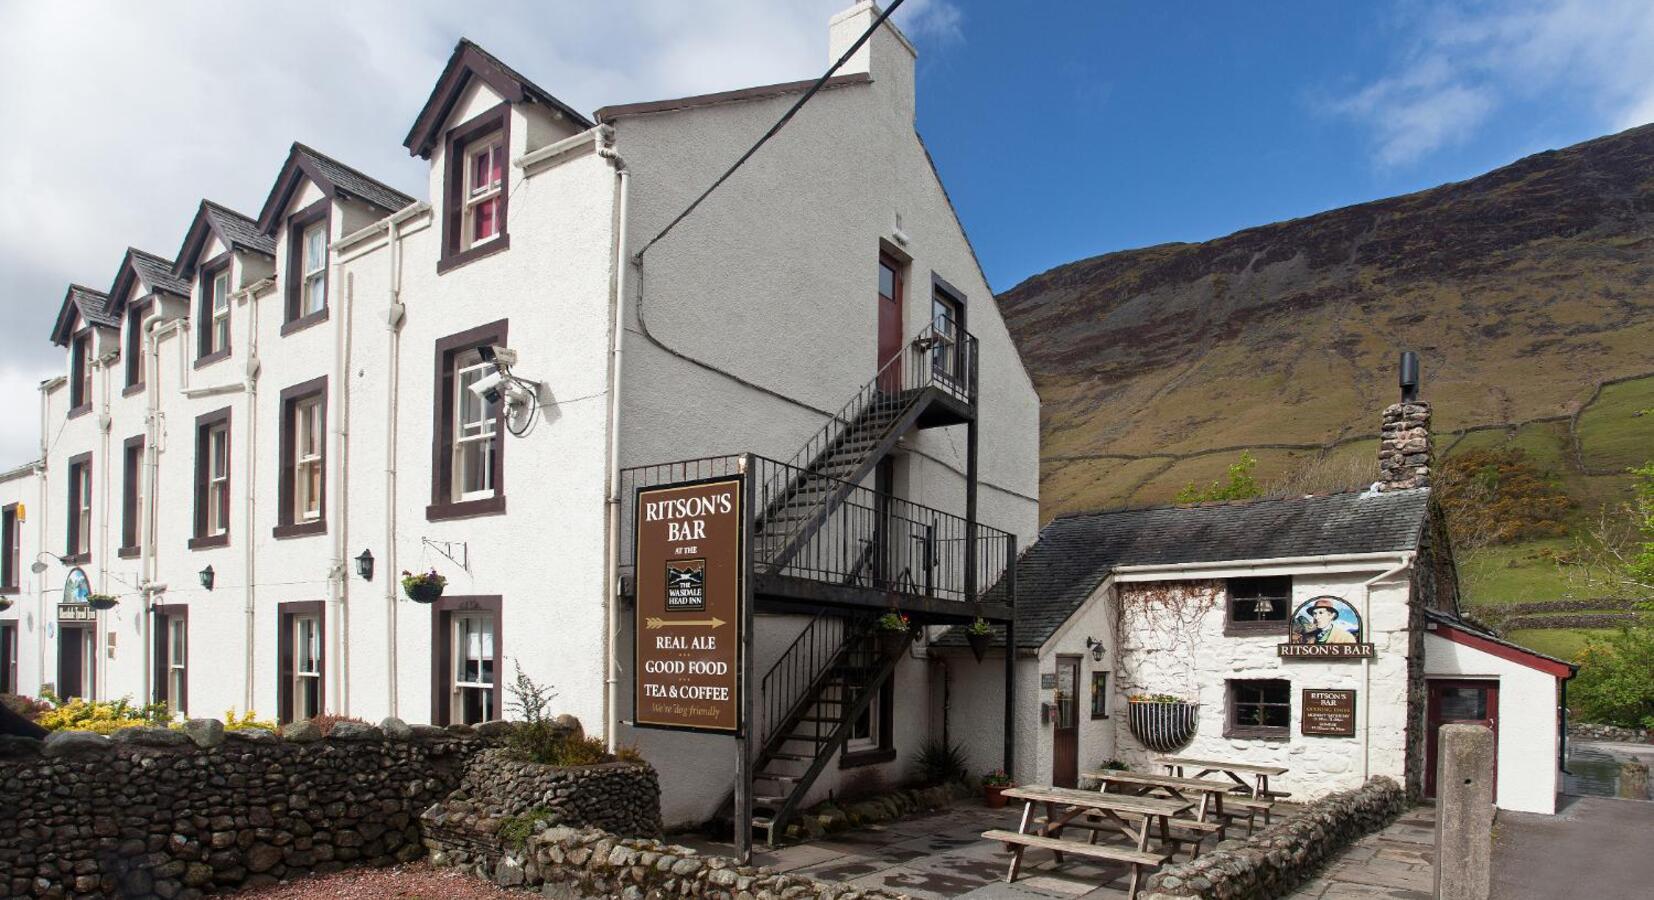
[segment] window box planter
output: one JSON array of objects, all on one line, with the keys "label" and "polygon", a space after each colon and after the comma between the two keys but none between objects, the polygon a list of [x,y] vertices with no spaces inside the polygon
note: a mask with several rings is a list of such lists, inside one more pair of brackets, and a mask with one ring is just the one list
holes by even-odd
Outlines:
[{"label": "window box planter", "polygon": [[1159,695],[1146,697],[1133,697],[1128,700],[1128,724],[1133,735],[1148,749],[1163,753],[1174,752],[1188,745],[1197,732],[1199,704],[1176,698]]},{"label": "window box planter", "polygon": [[95,593],[89,595],[87,601],[89,606],[95,610],[102,611],[106,611],[115,607],[118,603],[118,599],[112,595]]},{"label": "window box planter", "polygon": [[447,581],[445,577],[433,570],[423,574],[415,574],[404,571],[402,577],[402,585],[406,596],[412,601],[423,604],[431,604],[442,597]]}]

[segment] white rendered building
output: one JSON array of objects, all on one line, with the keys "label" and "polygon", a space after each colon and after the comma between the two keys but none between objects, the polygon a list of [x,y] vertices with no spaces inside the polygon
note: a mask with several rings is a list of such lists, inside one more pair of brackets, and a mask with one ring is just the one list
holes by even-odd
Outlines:
[{"label": "white rendered building", "polygon": [[[879,510],[856,552],[761,594],[753,663],[760,677],[785,658],[823,670],[860,640],[868,616],[895,597],[923,623],[955,623],[1004,606],[978,603],[1037,528],[1038,401],[914,124],[914,48],[885,23],[776,138],[665,238],[655,236],[813,84],[802,82],[578,113],[473,44],[461,40],[404,143],[430,166],[429,190],[410,198],[323,154],[296,143],[256,216],[204,202],[174,258],[129,251],[107,291],[71,287],[52,337],[65,351],[65,375],[41,385],[41,461],[0,477],[10,608],[0,613],[8,691],[164,701],[190,717],[249,711],[288,722],[322,712],[443,724],[508,717],[506,685],[517,669],[557,691],[555,706],[616,743],[636,744],[661,771],[669,824],[714,816],[732,788],[731,740],[629,728],[628,492],[675,461],[758,454],[772,476],[798,461],[804,479],[846,478],[844,492],[810,516],[849,542],[848,510]],[[808,748],[808,777],[759,784],[789,811],[832,793],[901,781],[922,741],[941,730],[936,671],[922,645],[851,688],[829,741]],[[775,680],[765,724],[778,739],[823,696]],[[836,61],[880,14],[864,1],[832,19],[829,58]],[[435,570],[448,579],[442,599],[426,607],[404,597],[399,572]],[[838,657],[788,657],[808,629],[834,630]],[[99,612],[63,592],[74,569],[119,605]],[[483,396],[504,362],[514,380],[498,403]],[[838,456],[803,453],[825,434]],[[901,400],[882,420],[866,405]]]}]

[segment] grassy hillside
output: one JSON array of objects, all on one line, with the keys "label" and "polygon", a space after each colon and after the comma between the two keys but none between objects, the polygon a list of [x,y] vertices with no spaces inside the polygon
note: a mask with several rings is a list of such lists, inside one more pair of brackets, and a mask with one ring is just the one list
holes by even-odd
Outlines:
[{"label": "grassy hillside", "polygon": [[[1166,502],[1187,482],[1212,482],[1246,448],[1258,459],[1256,477],[1266,484],[1311,469],[1355,484],[1375,473],[1378,411],[1396,398],[1395,361],[1399,349],[1419,350],[1424,362],[1424,397],[1432,402],[1441,453],[1514,445],[1558,481],[1575,503],[1575,528],[1629,492],[1625,469],[1654,457],[1654,374],[1654,125],[1538,155],[1464,182],[1243,231],[1205,243],[1156,246],[1080,260],[1028,279],[998,298],[1043,400],[1042,516],[1078,510]],[[1561,538],[1503,547],[1465,561],[1467,589],[1475,605],[1561,600],[1596,590],[1564,581],[1542,551],[1572,543]],[[1567,640],[1531,638],[1561,650]]]}]

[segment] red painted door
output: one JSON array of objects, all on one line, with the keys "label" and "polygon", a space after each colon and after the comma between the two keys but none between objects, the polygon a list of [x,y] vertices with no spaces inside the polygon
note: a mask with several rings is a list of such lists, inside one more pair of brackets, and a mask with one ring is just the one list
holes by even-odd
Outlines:
[{"label": "red painted door", "polygon": [[[1427,749],[1425,779],[1425,795],[1433,798],[1436,794],[1437,756],[1440,727],[1447,724],[1480,724],[1492,729],[1495,739],[1495,774],[1497,770],[1497,753],[1498,681],[1429,680],[1427,715]],[[1497,776],[1495,775],[1495,797],[1497,788]]]},{"label": "red painted door", "polygon": [[901,266],[891,257],[881,254],[879,261],[878,320],[878,378],[880,389],[892,392],[899,391],[902,383],[902,307],[904,290]]},{"label": "red painted door", "polygon": [[1062,656],[1056,660],[1056,689],[1053,695],[1053,786],[1071,788],[1077,787],[1078,773],[1078,755],[1080,657]]}]

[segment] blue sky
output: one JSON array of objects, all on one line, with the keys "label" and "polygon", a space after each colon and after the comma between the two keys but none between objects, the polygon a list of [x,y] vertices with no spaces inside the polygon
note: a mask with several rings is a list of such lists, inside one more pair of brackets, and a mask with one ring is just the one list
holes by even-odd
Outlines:
[{"label": "blue sky", "polygon": [[[1654,4],[1511,3],[1507,4],[1051,2],[959,4],[958,32],[922,45],[919,122],[996,290],[1064,262],[1108,251],[1172,241],[1199,241],[1245,228],[1471,177],[1540,150],[1564,146],[1654,119]],[[1615,59],[1617,48],[1642,59]]]},{"label": "blue sky", "polygon": [[[1473,0],[1255,3],[1142,0],[907,0],[896,19],[919,47],[919,123],[996,291],[1062,262],[1117,249],[1218,236],[1234,230],[1469,177],[1521,157],[1654,120],[1654,0]],[[0,110],[14,139],[0,143],[0,421],[35,421],[39,380],[65,370],[65,354],[46,337],[69,282],[105,287],[129,244],[170,256],[203,196],[256,214],[291,141],[301,140],[419,197],[425,174],[399,143],[459,36],[471,37],[578,109],[813,77],[825,69],[826,21],[850,0],[500,0],[482,7],[443,0],[300,0],[226,7],[199,0],[0,2]],[[32,428],[0,429],[0,469],[35,452]]]}]

